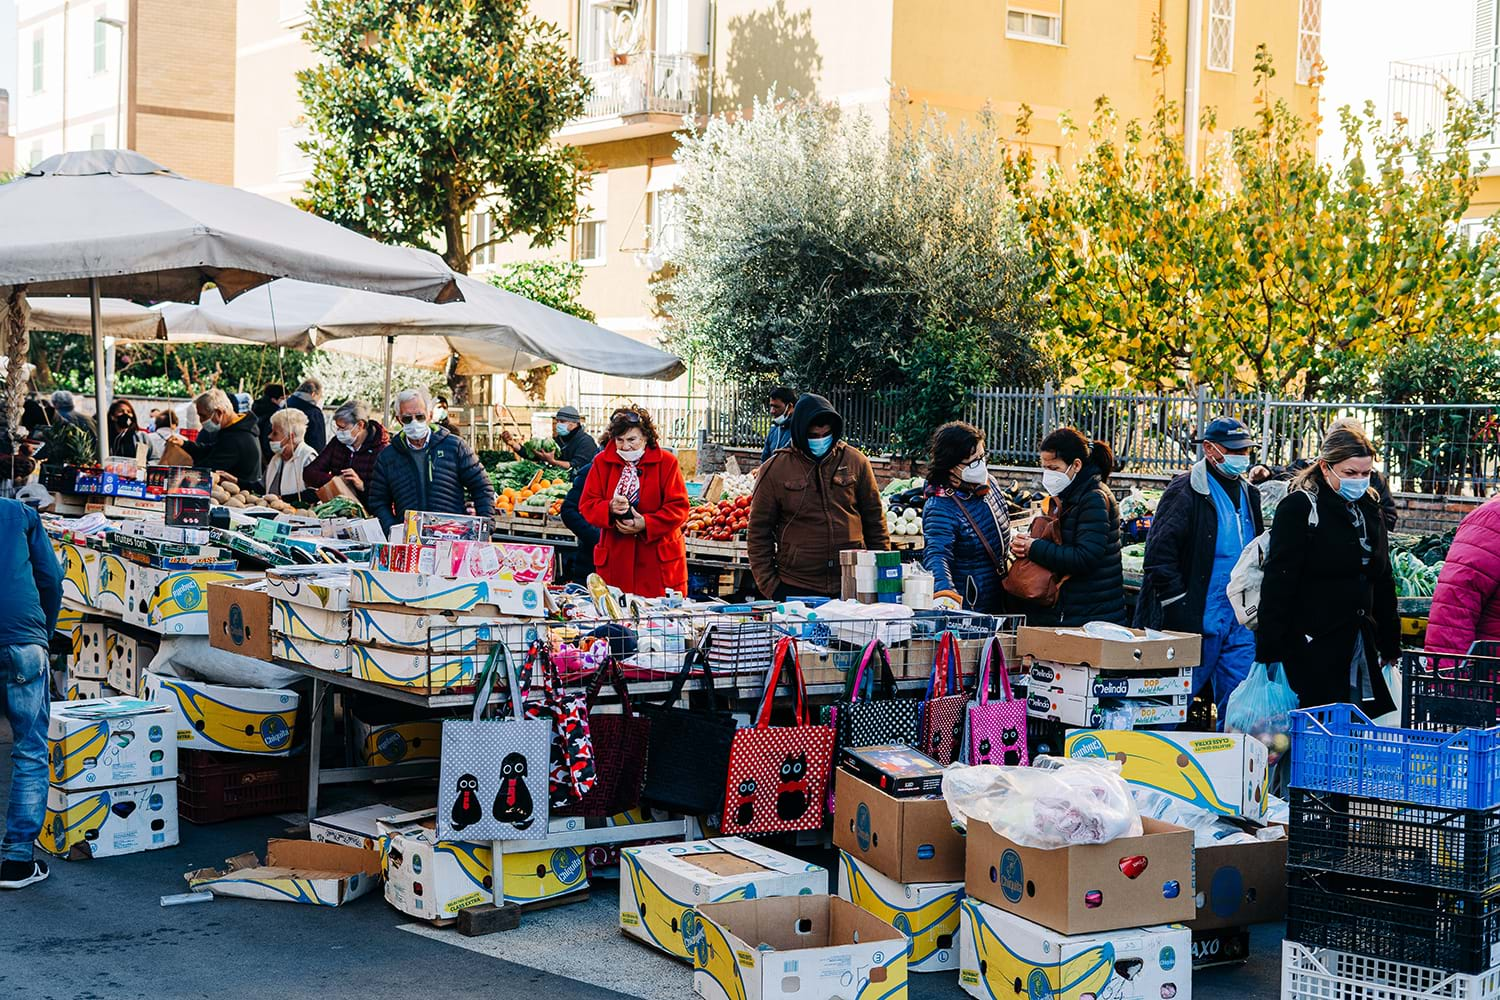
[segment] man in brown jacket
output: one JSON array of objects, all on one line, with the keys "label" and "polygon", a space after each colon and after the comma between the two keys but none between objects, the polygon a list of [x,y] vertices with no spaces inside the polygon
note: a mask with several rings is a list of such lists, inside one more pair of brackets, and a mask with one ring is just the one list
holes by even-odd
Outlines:
[{"label": "man in brown jacket", "polygon": [[807,393],[797,400],[792,417],[791,444],[774,452],[759,471],[751,508],[748,545],[750,564],[758,588],[764,597],[780,601],[792,596],[840,597],[840,551],[852,549],[886,550],[889,543],[879,492],[871,464],[863,453],[842,441],[843,420],[824,397]]}]

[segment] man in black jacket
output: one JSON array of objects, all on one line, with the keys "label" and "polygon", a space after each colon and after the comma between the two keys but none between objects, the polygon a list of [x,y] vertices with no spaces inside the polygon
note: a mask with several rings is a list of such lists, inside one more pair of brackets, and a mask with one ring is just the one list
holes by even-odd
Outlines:
[{"label": "man in black jacket", "polygon": [[304,442],[320,453],[327,443],[326,423],[321,406],[322,390],[320,381],[316,378],[309,376],[302,381],[298,388],[286,401],[286,406],[302,411],[308,417],[308,426]]},{"label": "man in black jacket", "polygon": [[583,517],[579,509],[583,488],[592,466],[592,459],[574,473],[572,485],[563,502],[560,513],[563,522],[577,538],[578,547],[569,561],[569,581],[585,583],[589,575],[594,572],[594,549],[600,539],[600,531]]},{"label": "man in black jacket", "polygon": [[461,438],[440,427],[434,428],[428,422],[430,403],[422,390],[406,390],[396,396],[401,430],[378,455],[367,493],[367,506],[388,533],[391,526],[404,521],[407,510],[455,514],[467,513],[470,502],[475,514],[492,518],[495,510],[495,491],[471,447]]},{"label": "man in black jacket", "polygon": [[270,463],[271,449],[269,442],[271,416],[285,405],[287,394],[283,385],[273,383],[264,386],[261,396],[253,402],[250,411],[256,418],[259,427],[262,452],[262,464]]},{"label": "man in black jacket", "polygon": [[1204,458],[1171,481],[1158,505],[1146,543],[1143,584],[1136,611],[1136,624],[1203,634],[1201,664],[1193,673],[1194,694],[1211,695],[1217,705],[1221,729],[1229,696],[1248,673],[1255,656],[1254,635],[1238,621],[1225,591],[1239,554],[1264,530],[1259,490],[1247,485],[1243,478],[1249,467],[1249,452],[1255,444],[1244,424],[1237,419],[1222,417],[1210,422],[1203,436]]},{"label": "man in black jacket", "polygon": [[224,390],[212,389],[195,398],[194,405],[203,430],[212,434],[209,444],[175,439],[192,457],[195,465],[230,474],[241,488],[257,494],[263,492],[261,456],[258,424],[253,413],[238,413]]}]

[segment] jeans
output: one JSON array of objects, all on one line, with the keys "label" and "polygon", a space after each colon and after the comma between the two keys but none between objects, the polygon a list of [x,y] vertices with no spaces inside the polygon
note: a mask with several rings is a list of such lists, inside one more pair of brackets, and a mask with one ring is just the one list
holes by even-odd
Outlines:
[{"label": "jeans", "polygon": [[48,760],[47,737],[50,713],[48,651],[40,645],[19,645],[0,648],[0,678],[5,699],[4,709],[12,731],[12,773],[4,839],[0,844],[0,860],[29,861],[33,855],[33,844],[42,827],[48,791]]}]

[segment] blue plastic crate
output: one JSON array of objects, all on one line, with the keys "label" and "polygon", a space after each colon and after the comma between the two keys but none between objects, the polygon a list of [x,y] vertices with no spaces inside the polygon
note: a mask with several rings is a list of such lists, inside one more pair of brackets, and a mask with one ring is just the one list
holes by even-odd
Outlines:
[{"label": "blue plastic crate", "polygon": [[1454,734],[1376,726],[1354,705],[1336,704],[1292,712],[1291,787],[1384,800],[1457,809],[1488,809],[1500,805],[1500,728],[1463,730]]}]

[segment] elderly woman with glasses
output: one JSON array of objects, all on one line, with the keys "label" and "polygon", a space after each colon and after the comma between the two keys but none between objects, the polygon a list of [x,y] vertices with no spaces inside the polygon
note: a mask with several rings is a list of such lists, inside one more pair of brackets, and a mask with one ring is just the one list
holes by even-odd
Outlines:
[{"label": "elderly woman with glasses", "polygon": [[333,414],[334,435],[314,461],[303,470],[306,487],[317,490],[335,478],[340,479],[363,502],[367,495],[368,484],[372,480],[377,457],[389,444],[390,438],[386,428],[372,417],[366,404],[357,400],[344,403]]},{"label": "elderly woman with glasses", "polygon": [[406,390],[397,395],[397,415],[402,428],[376,459],[366,505],[388,533],[391,526],[404,521],[407,510],[454,514],[473,513],[491,518],[495,510],[495,490],[471,447],[460,437],[428,422],[431,405],[423,390]]}]

